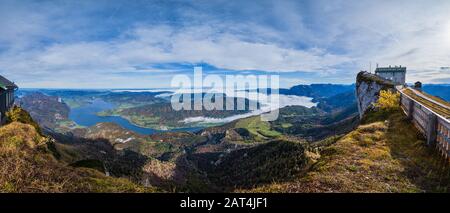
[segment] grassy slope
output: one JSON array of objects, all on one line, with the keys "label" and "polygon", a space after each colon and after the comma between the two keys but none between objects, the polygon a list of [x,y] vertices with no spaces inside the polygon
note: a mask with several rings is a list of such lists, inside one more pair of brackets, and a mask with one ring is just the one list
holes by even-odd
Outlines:
[{"label": "grassy slope", "polygon": [[261,121],[261,117],[259,116],[255,116],[247,118],[246,118],[238,120],[238,121],[235,126],[235,128],[244,128],[248,130],[255,138],[255,140],[260,140],[268,138],[272,138],[276,137],[281,136],[281,133],[271,129],[270,123],[265,121]]},{"label": "grassy slope", "polygon": [[207,173],[210,181],[223,191],[227,192],[231,191],[235,188],[241,188],[250,189],[254,187],[270,183],[275,180],[287,180],[304,171],[311,165],[313,154],[305,150],[303,143],[295,142],[280,140],[276,140],[271,142],[247,149],[243,149],[237,150],[221,158],[216,159],[214,163],[216,167],[209,162],[215,158],[207,156],[214,153],[203,153],[191,155],[190,158],[194,159],[198,162],[199,168]]},{"label": "grassy slope", "polygon": [[156,190],[153,188],[147,188],[136,185],[127,179],[108,177],[96,170],[87,168],[78,168],[72,167],[56,159],[54,156],[60,153],[55,153],[54,144],[47,138],[41,135],[38,129],[34,126],[35,122],[31,119],[27,113],[19,108],[15,108],[15,110],[8,114],[11,123],[0,128],[0,192],[151,192]]},{"label": "grassy slope", "polygon": [[270,184],[245,191],[260,192],[424,192],[450,192],[450,169],[448,163],[439,156],[434,149],[426,147],[424,141],[416,129],[398,109],[392,112],[375,112],[368,114],[362,125],[330,146],[323,147],[320,158],[306,175],[299,175],[295,180]]}]

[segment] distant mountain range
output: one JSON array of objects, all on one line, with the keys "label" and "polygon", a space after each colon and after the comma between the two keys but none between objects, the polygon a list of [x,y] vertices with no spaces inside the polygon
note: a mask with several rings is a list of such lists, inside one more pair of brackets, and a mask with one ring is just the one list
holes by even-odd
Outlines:
[{"label": "distant mountain range", "polygon": [[[438,162],[440,156],[421,148],[423,140],[399,110],[368,113],[366,118],[361,121],[358,116],[354,85],[313,84],[295,86],[289,89],[280,89],[280,94],[312,97],[317,106],[308,108],[304,106],[288,106],[280,109],[277,121],[262,121],[259,116],[247,117],[189,132],[181,131],[165,131],[147,135],[138,133],[114,123],[98,123],[92,126],[79,126],[69,119],[70,110],[92,104],[92,100],[99,99],[114,103],[118,116],[132,116],[140,121],[162,124],[185,118],[185,114],[175,114],[167,107],[167,100],[151,92],[113,92],[106,90],[19,90],[17,102],[43,127],[42,131],[52,142],[48,147],[62,167],[78,170],[88,168],[97,175],[99,181],[123,181],[127,191],[205,192],[390,192],[447,191],[450,174],[448,168],[441,169],[440,164],[433,164],[428,162]],[[444,85],[425,85],[423,90],[443,98],[448,87]],[[119,191],[120,189],[94,185],[95,189],[78,188],[74,183],[68,191]],[[16,124],[0,129],[0,140],[11,134]],[[196,114],[186,113],[189,117],[203,115],[201,111]],[[392,127],[398,128],[402,131],[394,131]]]},{"label": "distant mountain range", "polygon": [[449,102],[450,102],[450,84],[426,84],[422,86],[423,91],[424,91],[432,95],[437,96]]},{"label": "distant mountain range", "polygon": [[288,89],[280,89],[280,94],[290,95],[305,96],[315,98],[323,98],[330,97],[335,95],[352,91],[356,88],[354,84],[350,85],[328,84],[312,84],[310,85],[300,85],[294,86]]}]

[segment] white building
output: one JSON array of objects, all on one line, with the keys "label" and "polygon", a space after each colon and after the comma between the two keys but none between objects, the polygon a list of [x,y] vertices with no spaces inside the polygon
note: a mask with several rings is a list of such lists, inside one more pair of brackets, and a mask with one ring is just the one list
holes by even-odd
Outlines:
[{"label": "white building", "polygon": [[403,85],[405,84],[406,68],[407,67],[397,66],[393,66],[395,67],[388,66],[390,67],[377,67],[375,71],[375,74],[379,76],[392,81],[396,84],[399,85]]}]

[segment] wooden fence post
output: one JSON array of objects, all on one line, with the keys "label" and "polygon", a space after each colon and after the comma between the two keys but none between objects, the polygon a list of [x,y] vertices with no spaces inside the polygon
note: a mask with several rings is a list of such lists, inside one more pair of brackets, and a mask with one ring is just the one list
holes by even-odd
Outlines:
[{"label": "wooden fence post", "polygon": [[426,132],[427,144],[428,146],[432,146],[435,145],[437,136],[437,117],[434,113],[430,113],[428,116],[428,119]]},{"label": "wooden fence post", "polygon": [[408,119],[411,120],[413,120],[414,108],[415,107],[414,102],[412,99],[409,99],[408,115]]}]

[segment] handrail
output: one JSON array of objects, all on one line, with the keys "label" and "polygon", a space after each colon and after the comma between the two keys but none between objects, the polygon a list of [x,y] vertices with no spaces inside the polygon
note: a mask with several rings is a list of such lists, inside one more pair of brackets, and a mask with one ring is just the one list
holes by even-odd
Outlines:
[{"label": "handrail", "polygon": [[401,91],[402,90],[396,87],[397,90],[403,95],[407,97],[413,101],[417,104],[431,112],[448,123],[450,123],[450,120],[444,117],[438,113],[437,113],[431,109],[425,106],[421,103],[408,95]]},{"label": "handrail", "polygon": [[409,89],[414,92],[414,93],[422,98],[423,98],[438,105],[442,107],[450,110],[450,107],[447,106],[432,99],[424,95],[416,90],[412,88],[407,88]]}]

